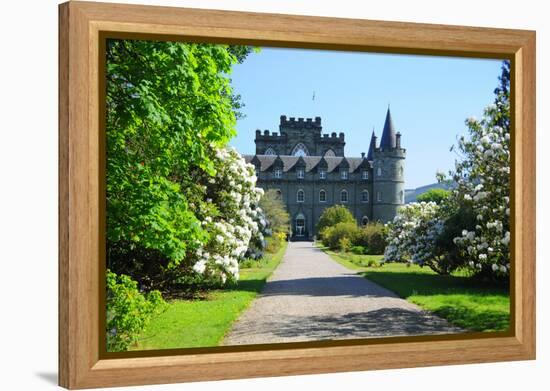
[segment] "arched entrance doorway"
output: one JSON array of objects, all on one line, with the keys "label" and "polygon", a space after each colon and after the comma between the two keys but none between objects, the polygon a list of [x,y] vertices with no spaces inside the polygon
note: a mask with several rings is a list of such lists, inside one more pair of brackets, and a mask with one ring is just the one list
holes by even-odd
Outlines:
[{"label": "arched entrance doorway", "polygon": [[299,213],[295,218],[295,222],[294,233],[297,238],[302,238],[306,236],[306,232],[305,217],[302,213]]}]

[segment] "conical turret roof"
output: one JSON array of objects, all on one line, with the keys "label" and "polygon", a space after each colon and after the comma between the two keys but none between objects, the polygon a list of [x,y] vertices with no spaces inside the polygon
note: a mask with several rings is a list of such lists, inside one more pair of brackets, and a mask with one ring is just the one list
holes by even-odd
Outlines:
[{"label": "conical turret roof", "polygon": [[391,115],[390,109],[388,105],[388,108],[384,126],[380,144],[380,148],[385,149],[390,149],[396,147],[396,133]]},{"label": "conical turret roof", "polygon": [[375,160],[373,158],[374,149],[376,148],[376,138],[374,130],[374,127],[373,129],[369,147],[366,159],[369,161]]}]

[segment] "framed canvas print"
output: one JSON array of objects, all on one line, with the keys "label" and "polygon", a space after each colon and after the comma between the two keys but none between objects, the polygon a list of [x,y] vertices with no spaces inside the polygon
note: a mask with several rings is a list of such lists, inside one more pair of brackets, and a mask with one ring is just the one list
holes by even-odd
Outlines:
[{"label": "framed canvas print", "polygon": [[533,359],[535,358],[535,32],[528,31],[81,2],[60,4],[60,105],[59,380],[64,388],[82,388]]}]

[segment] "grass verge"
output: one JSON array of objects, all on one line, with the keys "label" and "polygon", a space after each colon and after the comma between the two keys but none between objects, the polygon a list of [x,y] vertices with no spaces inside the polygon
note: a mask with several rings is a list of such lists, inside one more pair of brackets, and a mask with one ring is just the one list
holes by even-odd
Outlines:
[{"label": "grass verge", "polygon": [[262,289],[267,279],[279,264],[286,250],[287,244],[286,243],[274,254],[267,254],[262,261],[251,263],[250,267],[240,269],[240,281],[233,286],[225,289],[211,292],[206,300],[176,300],[170,301],[167,310],[158,317],[152,320],[147,329],[141,336],[137,345],[130,350],[144,350],[218,346],[237,318],[250,304]]},{"label": "grass verge", "polygon": [[[437,274],[427,267],[423,268],[417,265],[408,266],[402,263],[387,263],[379,266],[382,255],[360,255],[336,252],[324,249],[334,260],[351,269],[356,270],[366,278],[392,291],[411,302],[446,319],[455,325],[473,331],[507,331],[510,324],[510,307],[509,288],[481,281],[460,274],[445,276]],[[376,266],[366,266],[375,262]]]}]

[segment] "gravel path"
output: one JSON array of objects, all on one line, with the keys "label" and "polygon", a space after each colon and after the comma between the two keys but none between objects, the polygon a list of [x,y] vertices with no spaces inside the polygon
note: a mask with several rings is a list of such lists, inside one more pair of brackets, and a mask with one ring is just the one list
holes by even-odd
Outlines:
[{"label": "gravel path", "polygon": [[308,242],[291,242],[281,263],[265,286],[263,291],[233,326],[224,341],[224,345],[273,343],[336,339],[363,338],[381,336],[456,333],[464,331],[452,326],[446,321],[399,297],[394,293],[360,276],[334,261],[326,254]]}]

